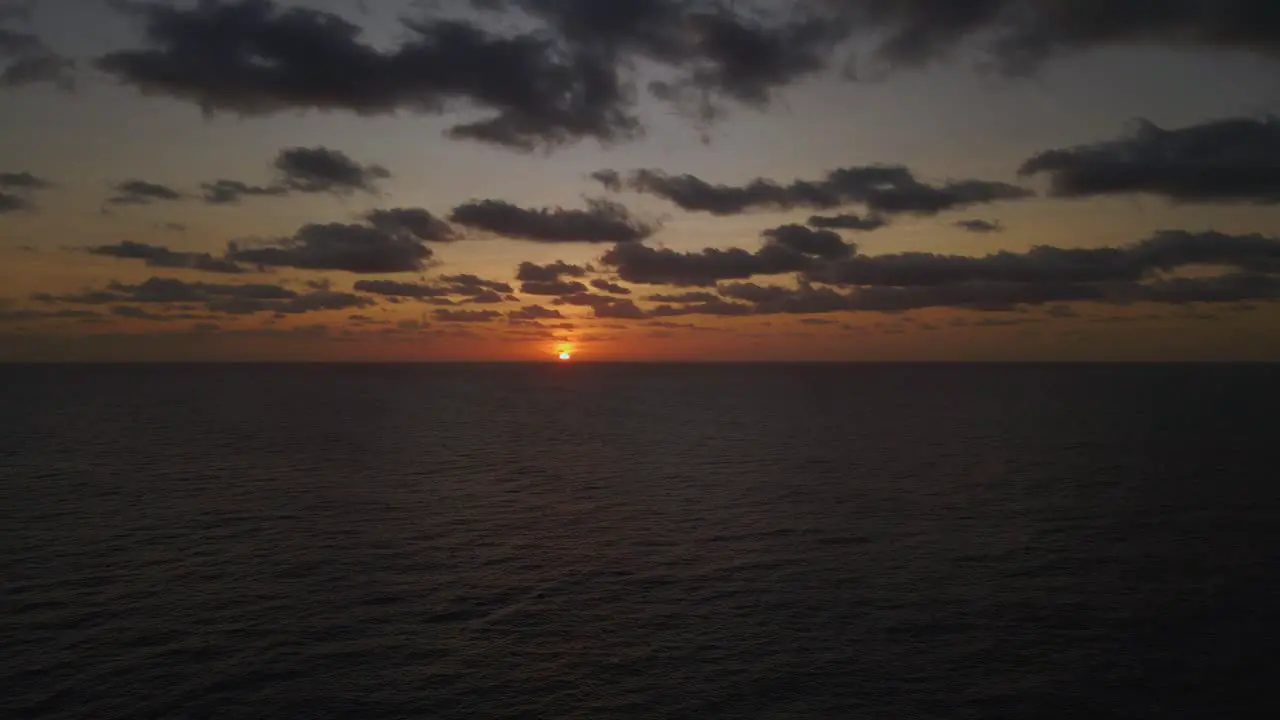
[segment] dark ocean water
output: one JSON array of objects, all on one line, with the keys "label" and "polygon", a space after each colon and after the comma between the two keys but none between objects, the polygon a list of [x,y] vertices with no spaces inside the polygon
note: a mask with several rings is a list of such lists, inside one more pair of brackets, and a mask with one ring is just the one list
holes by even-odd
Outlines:
[{"label": "dark ocean water", "polygon": [[1192,718],[1267,717],[1280,703],[1280,366],[533,366],[0,367],[0,716],[19,718],[781,718]]}]

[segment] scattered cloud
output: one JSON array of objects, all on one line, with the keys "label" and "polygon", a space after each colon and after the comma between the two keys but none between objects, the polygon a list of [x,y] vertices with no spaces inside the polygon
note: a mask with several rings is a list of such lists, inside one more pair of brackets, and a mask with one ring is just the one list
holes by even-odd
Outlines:
[{"label": "scattered cloud", "polygon": [[524,320],[533,321],[549,319],[563,319],[564,317],[560,311],[538,305],[528,305],[516,311],[512,311],[508,313],[508,319],[517,321]]},{"label": "scattered cloud", "polygon": [[280,172],[283,186],[291,191],[303,193],[330,193],[340,195],[347,195],[357,192],[378,194],[377,182],[391,177],[391,173],[385,168],[375,165],[361,165],[342,152],[324,147],[293,147],[281,150],[273,166]]},{"label": "scattered cloud", "polygon": [[[93,305],[127,303],[172,305],[181,304],[198,304],[211,312],[235,315],[269,312],[290,315],[325,310],[345,310],[369,307],[375,304],[374,299],[352,294],[325,290],[299,293],[279,285],[267,284],[224,284],[184,281],[176,278],[152,277],[140,284],[110,283],[105,289],[59,296],[42,293],[33,294],[32,299],[40,302]],[[192,319],[180,315],[177,319]]]},{"label": "scattered cloud", "polygon": [[214,273],[236,274],[246,272],[245,268],[227,259],[215,257],[208,253],[173,251],[166,247],[128,241],[124,241],[117,244],[93,247],[88,249],[89,254],[126,259],[137,259],[144,260],[147,266],[159,268],[182,268]]},{"label": "scattered cloud", "polygon": [[464,323],[481,323],[494,321],[502,317],[502,313],[489,310],[458,310],[440,309],[433,312],[434,317],[441,322]]},{"label": "scattered cloud", "polygon": [[562,260],[546,265],[539,265],[529,262],[522,262],[517,269],[516,279],[525,282],[555,282],[564,277],[582,278],[587,274],[587,270],[582,266],[564,263]]},{"label": "scattered cloud", "polygon": [[52,49],[42,38],[26,29],[32,4],[0,6],[0,88],[12,89],[42,83],[51,83],[68,91],[75,85],[75,63]]},{"label": "scattered cloud", "polygon": [[220,205],[238,204],[244,197],[262,196],[273,197],[288,195],[288,189],[281,186],[257,186],[234,180],[220,179],[201,185],[203,199],[207,204]]},{"label": "scattered cloud", "polygon": [[598,295],[582,291],[556,298],[555,304],[588,307],[592,308],[595,318],[620,319],[639,319],[648,317],[647,313],[636,305],[632,300],[604,295]]},{"label": "scattered cloud", "polygon": [[520,287],[520,292],[528,295],[551,296],[559,296],[587,292],[587,286],[580,282],[574,281],[554,280],[552,281],[530,281],[522,283]]},{"label": "scattered cloud", "polygon": [[872,231],[887,226],[888,222],[885,218],[873,215],[861,216],[850,214],[840,214],[835,216],[813,215],[808,219],[807,224],[812,227],[824,229],[837,229],[863,231]]},{"label": "scattered cloud", "polygon": [[856,251],[856,246],[845,242],[839,234],[830,230],[814,230],[801,225],[790,224],[767,230],[763,233],[764,237],[776,244],[790,249],[802,254],[829,260],[836,260],[851,256]]},{"label": "scattered cloud", "polygon": [[1203,202],[1280,203],[1280,117],[1217,120],[1173,130],[1164,129],[1147,120],[1139,120],[1132,134],[1113,141],[1039,153],[1026,161],[1019,171],[1023,176],[1047,174],[1053,196],[1074,198],[1112,194],[1149,193],[1179,203]]},{"label": "scattered cloud", "polygon": [[708,248],[701,251],[684,253],[664,248],[657,249],[634,243],[616,245],[602,256],[602,263],[614,269],[622,280],[633,283],[679,286],[713,286],[720,280],[748,278],[757,275],[771,275],[802,271],[813,267],[814,259],[787,247],[775,244],[767,244],[755,253],[736,248],[726,249]]},{"label": "scattered cloud", "polygon": [[330,223],[305,225],[292,236],[263,244],[230,243],[227,254],[229,260],[268,266],[316,270],[336,270],[362,274],[373,274],[421,271],[434,252],[417,237],[364,225]]},{"label": "scattered cloud", "polygon": [[659,170],[645,169],[632,171],[624,177],[612,171],[594,174],[597,180],[604,179],[606,187],[621,187],[663,198],[687,211],[708,213],[719,216],[740,214],[756,210],[829,209],[854,204],[864,205],[874,216],[898,214],[932,215],[945,211],[1001,201],[1018,200],[1033,196],[1034,192],[1022,187],[1002,182],[967,179],[932,185],[918,180],[908,168],[896,165],[871,165],[836,169],[819,180],[795,180],[786,184],[760,177],[740,186],[713,184],[692,175],[671,175]]},{"label": "scattered cloud", "polygon": [[986,234],[1002,232],[1004,229],[1003,225],[997,221],[989,221],[981,219],[967,219],[954,222],[955,226],[967,232],[978,234]]},{"label": "scattered cloud", "polygon": [[525,209],[504,201],[490,199],[471,202],[454,208],[449,219],[458,224],[509,238],[548,243],[622,243],[642,240],[653,234],[655,227],[634,218],[623,205],[599,199],[587,199],[587,210],[555,208]]},{"label": "scattered cloud", "polygon": [[0,172],[0,215],[12,212],[35,210],[35,206],[32,197],[36,192],[52,188],[52,183],[36,176],[29,172],[23,172]]},{"label": "scattered cloud", "polygon": [[182,193],[168,186],[136,179],[120,181],[112,186],[113,195],[106,200],[107,204],[120,206],[133,205],[147,205],[157,202],[169,202],[181,200],[185,197]]},{"label": "scattered cloud", "polygon": [[590,282],[591,287],[600,291],[617,295],[629,295],[633,292],[630,289],[613,282],[598,277]]},{"label": "scattered cloud", "polygon": [[453,229],[444,221],[438,218],[428,211],[420,208],[393,208],[370,211],[366,216],[367,221],[375,227],[385,232],[397,235],[406,234],[425,242],[450,242],[457,239]]}]

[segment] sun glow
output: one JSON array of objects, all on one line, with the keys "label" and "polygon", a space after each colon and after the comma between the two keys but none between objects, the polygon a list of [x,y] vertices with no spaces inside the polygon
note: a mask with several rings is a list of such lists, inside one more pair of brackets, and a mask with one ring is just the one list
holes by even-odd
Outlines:
[{"label": "sun glow", "polygon": [[567,351],[561,351],[558,356],[559,360],[563,361],[567,361],[571,359],[571,354]]}]

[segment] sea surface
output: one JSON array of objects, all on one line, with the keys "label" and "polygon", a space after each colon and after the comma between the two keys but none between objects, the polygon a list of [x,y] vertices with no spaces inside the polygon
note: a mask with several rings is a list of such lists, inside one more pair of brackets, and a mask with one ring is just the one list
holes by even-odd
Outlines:
[{"label": "sea surface", "polygon": [[1280,708],[1280,369],[1262,365],[579,365],[0,367],[0,717],[33,718],[1262,718]]}]

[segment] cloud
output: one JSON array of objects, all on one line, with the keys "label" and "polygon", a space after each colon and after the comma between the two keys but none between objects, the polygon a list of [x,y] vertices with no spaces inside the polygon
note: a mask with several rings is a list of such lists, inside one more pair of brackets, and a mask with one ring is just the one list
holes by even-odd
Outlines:
[{"label": "cloud", "polygon": [[511,293],[513,288],[507,283],[482,279],[474,275],[465,274],[438,277],[436,284],[423,284],[384,280],[362,280],[355,283],[354,290],[382,296],[421,299],[442,299],[451,296],[461,296],[469,298],[473,302],[493,303],[505,301],[504,297],[497,293]]},{"label": "cloud", "polygon": [[1126,137],[1102,143],[1042,152],[1028,159],[1019,170],[1023,176],[1048,175],[1053,196],[1061,197],[1083,197],[1112,194],[1145,193],[1160,196],[1177,203],[1208,202],[1231,202],[1269,204],[1280,204],[1280,118],[1217,120],[1173,130],[1164,129],[1147,120],[1138,121],[1133,132]]},{"label": "cloud", "polygon": [[604,292],[619,295],[629,295],[633,292],[628,288],[601,278],[597,278],[590,282],[591,287]]},{"label": "cloud", "polygon": [[828,5],[837,8],[857,36],[872,38],[871,59],[884,67],[917,67],[955,55],[958,50],[973,46],[999,70],[1009,75],[1029,75],[1057,56],[1117,45],[1162,45],[1175,48],[1195,47],[1244,51],[1272,58],[1280,57],[1280,24],[1267,0],[1192,0],[1185,2],[1122,3],[1082,2],[1075,0],[980,0],[962,3],[940,0],[898,2],[891,0],[825,0]]},{"label": "cloud", "polygon": [[13,323],[50,319],[73,319],[85,322],[102,321],[102,314],[95,311],[75,309],[62,309],[54,311],[24,310],[7,310],[0,306],[0,323],[8,322]]},{"label": "cloud", "polygon": [[528,305],[519,310],[508,312],[508,320],[527,320],[532,321],[548,319],[563,319],[564,317],[560,311],[538,305]]},{"label": "cloud", "polygon": [[231,261],[204,253],[174,251],[164,247],[129,241],[124,241],[117,244],[93,247],[88,249],[89,254],[126,259],[143,259],[147,266],[161,268],[183,268],[215,273],[236,274],[246,272],[244,268]]},{"label": "cloud", "polygon": [[407,234],[425,242],[450,242],[457,239],[453,229],[444,221],[436,217],[427,210],[419,208],[394,208],[370,211],[365,217],[374,227],[391,234]]},{"label": "cloud", "polygon": [[880,216],[860,216],[849,214],[840,214],[833,216],[813,215],[808,219],[807,224],[813,227],[825,229],[839,229],[865,231],[871,231],[885,227],[889,222]]},{"label": "cloud", "polygon": [[[708,213],[719,216],[740,214],[755,210],[828,209],[859,203],[876,215],[908,214],[933,215],[943,211],[1002,201],[1023,199],[1035,195],[1031,190],[1007,183],[970,179],[950,181],[935,186],[918,180],[908,168],[895,165],[872,165],[836,169],[817,180],[795,180],[786,184],[760,177],[740,186],[713,184],[692,175],[671,175],[659,170],[647,169],[635,170],[610,185],[660,197],[688,211]],[[595,176],[612,179],[611,170]]]},{"label": "cloud", "polygon": [[[200,304],[211,312],[236,315],[269,312],[292,315],[324,310],[342,310],[364,308],[376,304],[372,298],[352,294],[325,290],[301,293],[274,284],[224,284],[184,281],[174,278],[152,277],[140,284],[110,283],[105,289],[60,296],[38,293],[32,296],[33,300],[50,303],[85,304],[89,305],[127,303],[171,305],[176,304]],[[174,319],[192,319],[188,316],[178,316]]]},{"label": "cloud", "polygon": [[478,323],[489,322],[503,317],[500,312],[488,310],[475,311],[440,309],[433,312],[435,319],[444,322],[467,323]]},{"label": "cloud", "polygon": [[623,205],[599,199],[589,199],[587,210],[555,208],[525,209],[504,201],[489,200],[471,202],[454,208],[449,219],[455,223],[510,238],[549,243],[618,243],[640,241],[652,235],[656,227],[634,218]]},{"label": "cloud", "polygon": [[828,230],[813,230],[805,226],[790,224],[767,230],[763,233],[764,237],[779,245],[803,254],[830,260],[840,259],[851,256],[855,252],[856,246],[846,243],[838,233]]},{"label": "cloud", "polygon": [[34,193],[54,187],[50,182],[25,171],[23,172],[0,172],[0,214],[22,211],[28,211],[36,208],[33,198]]},{"label": "cloud", "polygon": [[559,296],[587,292],[587,286],[580,282],[572,281],[555,280],[553,281],[531,281],[522,283],[519,291],[523,294],[545,296]]},{"label": "cloud", "polygon": [[364,225],[331,223],[305,225],[292,236],[263,245],[249,246],[232,243],[226,255],[230,260],[276,267],[289,267],[312,270],[336,270],[362,274],[373,274],[421,271],[433,253],[419,238]]},{"label": "cloud", "polygon": [[290,190],[303,193],[331,193],[339,195],[347,195],[357,192],[373,194],[378,193],[377,182],[391,177],[391,173],[385,168],[375,165],[361,165],[342,152],[324,147],[293,147],[282,150],[275,161],[274,166],[281,174],[283,186]]},{"label": "cloud", "polygon": [[617,319],[639,319],[648,317],[647,313],[636,305],[633,300],[602,295],[598,295],[582,291],[556,298],[555,304],[591,307],[596,318]]},{"label": "cloud", "polygon": [[94,63],[101,71],[142,92],[172,97],[198,104],[206,113],[227,112],[262,116],[295,110],[346,110],[361,115],[392,115],[402,110],[438,114],[462,104],[489,113],[483,119],[451,127],[449,135],[526,150],[559,145],[591,136],[605,142],[627,138],[639,131],[638,121],[628,111],[629,100],[615,63],[597,53],[562,46],[540,34],[497,34],[460,20],[425,18],[403,20],[404,41],[386,50],[363,41],[361,28],[334,14],[296,7],[284,7],[271,0],[232,0],[177,7],[158,1],[132,0],[127,7],[141,21],[146,41],[142,47],[108,53]]},{"label": "cloud", "polygon": [[564,277],[582,278],[588,273],[584,267],[565,263],[561,260],[547,265],[539,265],[529,262],[523,262],[518,266],[516,280],[530,282],[555,282]]},{"label": "cloud", "polygon": [[713,286],[717,281],[729,279],[744,279],[757,275],[770,275],[807,270],[813,267],[815,259],[784,246],[769,243],[754,253],[737,248],[725,249],[708,248],[698,252],[684,253],[667,249],[657,249],[638,244],[619,244],[605,253],[601,261],[614,269],[622,280],[638,284],[654,284],[678,286]]},{"label": "cloud", "polygon": [[719,299],[717,295],[713,293],[697,291],[674,294],[656,294],[650,295],[645,299],[656,302],[680,304],[683,303],[692,303],[713,302]]},{"label": "cloud", "polygon": [[51,83],[69,91],[75,84],[75,63],[55,51],[40,37],[23,29],[17,29],[12,26],[25,25],[29,20],[30,10],[35,4],[0,7],[0,88],[17,88],[42,83]]},{"label": "cloud", "polygon": [[1004,228],[999,221],[990,221],[979,219],[968,219],[955,222],[954,225],[959,228],[971,233],[984,234],[1002,232]]},{"label": "cloud", "polygon": [[257,186],[234,180],[220,179],[201,185],[204,201],[209,204],[219,205],[238,204],[244,197],[259,196],[277,197],[287,195],[289,189],[279,186]]},{"label": "cloud", "polygon": [[147,205],[156,202],[168,202],[182,200],[184,196],[180,192],[164,185],[136,179],[132,179],[113,184],[112,189],[115,194],[107,199],[106,203],[119,206],[130,205]]}]

